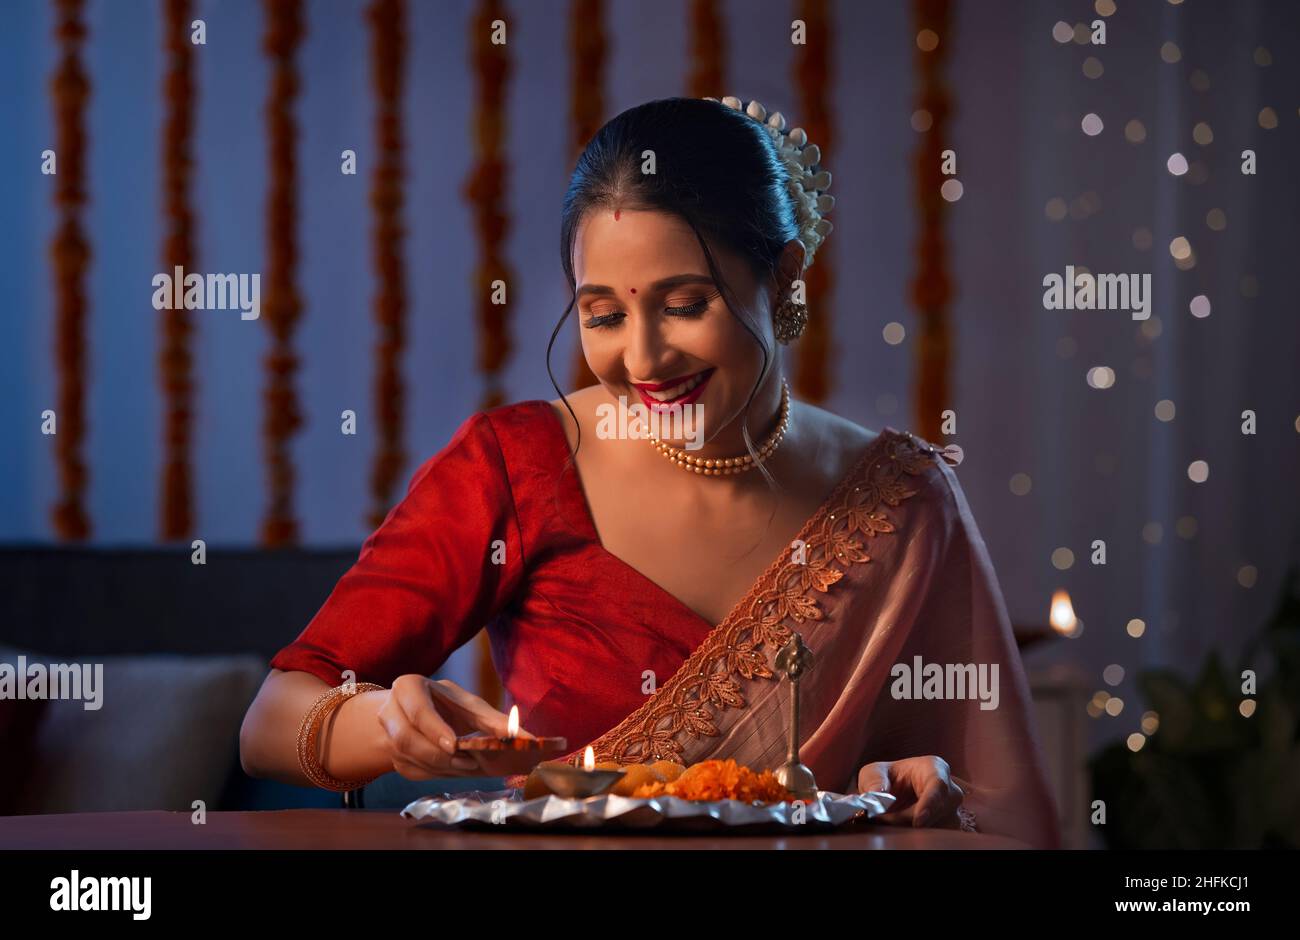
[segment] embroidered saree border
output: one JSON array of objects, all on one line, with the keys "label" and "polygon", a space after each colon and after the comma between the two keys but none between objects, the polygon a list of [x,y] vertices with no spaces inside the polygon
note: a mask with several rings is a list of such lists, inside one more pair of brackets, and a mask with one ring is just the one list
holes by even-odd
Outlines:
[{"label": "embroidered saree border", "polygon": [[[628,764],[668,758],[682,763],[685,739],[719,735],[715,717],[722,710],[746,706],[739,679],[774,678],[765,650],[779,648],[791,638],[792,626],[824,618],[816,594],[825,594],[854,565],[872,560],[859,536],[871,537],[898,532],[896,525],[880,507],[896,507],[918,491],[908,486],[905,477],[921,474],[937,450],[909,433],[885,430],[869,445],[859,461],[794,538],[804,543],[804,564],[792,560],[787,552],[773,562],[722,622],[696,648],[674,675],[624,720],[591,743],[596,760]],[[580,766],[585,746],[562,760]]]}]

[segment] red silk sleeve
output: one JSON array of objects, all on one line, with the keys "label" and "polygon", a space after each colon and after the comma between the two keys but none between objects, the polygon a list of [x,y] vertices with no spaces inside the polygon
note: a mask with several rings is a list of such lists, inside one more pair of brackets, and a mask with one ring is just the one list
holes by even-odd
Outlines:
[{"label": "red silk sleeve", "polygon": [[425,462],[414,474],[405,497],[364,542],[357,561],[341,578],[325,603],[294,642],[280,650],[269,664],[279,670],[308,672],[333,686],[344,682],[343,670],[354,670],[357,680],[389,685],[399,674],[433,674],[456,649],[472,639],[509,601],[519,585],[523,569],[521,537],[509,480],[490,417],[479,411],[462,424],[445,448]]}]

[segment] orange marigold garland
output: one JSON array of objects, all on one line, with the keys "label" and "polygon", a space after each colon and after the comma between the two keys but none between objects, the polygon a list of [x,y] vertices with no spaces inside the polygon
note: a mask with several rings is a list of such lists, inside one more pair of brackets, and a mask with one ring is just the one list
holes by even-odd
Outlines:
[{"label": "orange marigold garland", "polygon": [[726,37],[723,20],[718,7],[718,0],[692,0],[690,11],[691,35],[691,69],[688,81],[688,93],[692,98],[723,97],[726,85]]},{"label": "orange marigold garland", "polygon": [[508,329],[508,304],[493,303],[493,282],[502,281],[511,292],[517,289],[503,251],[510,224],[507,212],[507,164],[505,156],[506,91],[512,68],[506,43],[493,43],[493,21],[506,21],[506,6],[501,0],[481,0],[470,27],[475,74],[474,136],[477,160],[463,191],[472,206],[480,257],[474,273],[474,294],[478,299],[478,365],[487,385],[480,407],[486,410],[504,403],[500,374],[514,347]]},{"label": "orange marigold garland", "polygon": [[[604,121],[605,103],[603,91],[607,50],[607,37],[605,31],[605,0],[572,0],[570,11],[569,37],[571,62],[570,113],[572,132],[572,165]],[[579,340],[573,362],[571,387],[577,389],[594,384],[597,380],[587,364]]]},{"label": "orange marigold garland", "polygon": [[[165,111],[162,138],[164,233],[162,251],[164,270],[170,273],[177,267],[192,268],[195,258],[192,209],[189,202],[192,165],[194,90],[192,43],[189,36],[191,0],[163,0],[163,51],[166,64],[162,83]],[[158,362],[161,386],[164,396],[163,463],[160,516],[160,537],[164,540],[181,539],[192,530],[192,480],[190,456],[193,391],[191,340],[195,325],[190,311],[182,307],[159,312],[162,339]]]},{"label": "orange marigold garland", "polygon": [[[794,66],[798,97],[799,124],[818,145],[823,156],[833,151],[834,125],[831,113],[830,93],[833,41],[826,0],[800,0],[797,15],[806,23],[806,45],[800,47]],[[794,383],[804,397],[811,402],[824,402],[830,394],[832,365],[829,354],[832,341],[832,317],[831,302],[834,285],[833,240],[818,247],[815,263],[803,273],[810,316],[805,331],[793,348],[798,356]]]},{"label": "orange marigold garland", "polygon": [[664,782],[649,782],[641,785],[633,793],[634,798],[669,796],[694,801],[736,800],[747,803],[759,802],[764,803],[794,802],[794,794],[778,781],[773,770],[755,771],[730,759],[716,759],[701,762],[688,767],[675,780]]},{"label": "orange marigold garland", "polygon": [[[493,281],[502,281],[510,292],[518,290],[503,252],[509,225],[506,200],[507,172],[505,153],[506,90],[512,69],[506,43],[493,43],[494,21],[508,19],[505,5],[499,0],[481,0],[471,23],[472,59],[475,71],[474,136],[477,160],[462,192],[472,206],[475,231],[479,241],[479,261],[474,273],[473,292],[478,299],[478,349],[477,364],[485,379],[485,389],[479,409],[490,409],[505,403],[500,374],[513,349],[509,331],[508,304],[493,303]],[[498,708],[503,698],[499,678],[491,662],[489,635],[483,630],[479,637],[478,690],[481,697]]]},{"label": "orange marigold garland", "polygon": [[928,29],[941,38],[935,48],[925,52],[918,43],[915,58],[918,86],[918,108],[928,111],[932,120],[930,131],[922,135],[914,159],[915,192],[920,216],[920,232],[916,248],[917,268],[910,290],[919,322],[917,334],[914,403],[914,423],[919,436],[937,441],[941,436],[941,412],[950,406],[948,381],[951,353],[948,309],[953,291],[947,264],[944,230],[945,202],[940,192],[944,181],[939,154],[948,147],[946,140],[947,120],[951,110],[951,97],[942,78],[943,66],[950,43],[950,0],[914,0],[912,9],[916,34]]},{"label": "orange marigold garland", "polygon": [[300,84],[294,58],[305,32],[300,0],[263,0],[267,20],[262,46],[271,60],[272,84],[266,110],[270,153],[267,234],[268,269],[266,294],[261,315],[272,335],[272,346],[264,361],[268,374],[264,397],[264,437],[267,448],[270,500],[262,525],[261,542],[270,548],[296,543],[299,531],[291,509],[295,477],[288,441],[303,423],[292,380],[299,364],[291,341],[301,314],[301,301],[295,282],[297,262],[297,210],[295,145],[296,124],[292,111]]},{"label": "orange marigold garland", "polygon": [[86,147],[83,119],[91,85],[80,58],[80,47],[87,33],[82,21],[83,0],[55,0],[55,33],[60,49],[59,63],[51,78],[50,87],[55,113],[57,171],[54,175],[54,203],[60,222],[50,245],[56,309],[55,347],[59,386],[55,445],[61,492],[52,512],[52,523],[59,537],[75,541],[89,537],[92,528],[83,501],[89,473],[80,453],[85,434],[85,388],[86,346],[84,327],[87,306],[84,278],[92,254],[80,223],[80,212],[87,200],[84,186]]},{"label": "orange marigold garland", "polygon": [[371,471],[372,508],[368,520],[372,528],[380,525],[391,507],[397,482],[407,458],[403,443],[403,422],[405,411],[405,390],[399,363],[405,346],[406,278],[402,252],[404,231],[402,217],[404,190],[402,103],[406,54],[406,0],[375,0],[366,12],[371,25],[372,76],[376,97],[376,159],[369,198],[374,213],[373,246],[377,291],[373,307],[380,337],[376,346],[375,396],[380,446]]}]

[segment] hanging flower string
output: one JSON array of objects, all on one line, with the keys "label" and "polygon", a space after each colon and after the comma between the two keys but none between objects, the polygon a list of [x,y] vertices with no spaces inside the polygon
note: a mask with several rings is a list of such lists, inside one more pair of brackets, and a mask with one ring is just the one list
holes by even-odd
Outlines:
[{"label": "hanging flower string", "polygon": [[603,91],[607,53],[607,37],[605,31],[605,0],[572,0],[569,26],[570,60],[573,64],[571,75],[571,162],[575,162],[587,143],[604,123],[605,101]]},{"label": "hanging flower string", "polygon": [[267,548],[296,544],[298,532],[292,508],[295,475],[289,448],[290,439],[303,423],[293,382],[298,363],[292,340],[301,312],[301,301],[295,282],[297,259],[297,211],[295,146],[296,126],[292,110],[300,86],[294,58],[305,32],[300,0],[263,0],[266,19],[263,47],[271,61],[271,90],[266,111],[270,153],[270,187],[267,204],[267,289],[261,315],[272,335],[272,347],[264,359],[268,378],[264,393],[264,430],[269,480],[269,505],[262,523],[261,541]]},{"label": "hanging flower string", "polygon": [[[193,216],[190,201],[194,100],[193,56],[190,35],[191,0],[164,0],[163,48],[164,58],[163,95],[165,107],[162,142],[164,234],[162,249],[164,270],[170,273],[177,267],[194,268]],[[190,459],[193,404],[192,351],[193,317],[183,306],[177,309],[160,311],[161,345],[158,363],[164,402],[160,535],[163,540],[181,539],[192,530],[192,477]]]},{"label": "hanging flower string", "polygon": [[81,452],[85,434],[85,392],[86,344],[84,329],[87,304],[84,281],[91,253],[79,218],[87,197],[84,186],[86,154],[84,115],[91,87],[79,51],[87,33],[82,21],[83,0],[55,0],[55,35],[61,56],[50,82],[56,134],[54,204],[60,220],[49,249],[54,277],[56,367],[59,379],[54,445],[58,468],[60,494],[52,512],[52,523],[59,538],[82,541],[92,533],[84,502],[88,474]]},{"label": "hanging flower string", "polygon": [[726,35],[723,28],[723,20],[718,8],[718,0],[692,0],[690,11],[691,33],[691,69],[688,81],[688,94],[695,98],[717,96],[720,89],[727,88]]},{"label": "hanging flower string", "polygon": [[951,99],[942,77],[949,44],[950,0],[913,0],[913,20],[916,34],[928,29],[941,39],[927,52],[918,42],[915,60],[918,83],[918,107],[928,112],[932,120],[930,130],[922,135],[914,159],[914,178],[920,232],[916,248],[917,269],[911,285],[912,300],[918,319],[914,397],[915,432],[929,441],[941,438],[941,412],[950,406],[948,380],[951,351],[948,311],[952,290],[947,264],[944,230],[945,203],[940,192],[944,181],[939,155],[947,148],[946,135]]},{"label": "hanging flower string", "polygon": [[474,226],[479,242],[479,260],[474,272],[473,293],[478,302],[478,367],[486,382],[480,408],[489,409],[505,402],[500,374],[513,349],[508,323],[509,304],[493,303],[494,282],[503,282],[510,293],[517,290],[503,252],[510,223],[506,209],[507,182],[505,153],[506,89],[512,71],[506,43],[492,43],[493,21],[507,19],[506,5],[498,0],[481,0],[471,26],[475,79],[474,136],[477,161],[462,191],[472,206]]},{"label": "hanging flower string", "polygon": [[[800,121],[810,139],[818,141],[821,153],[833,153],[833,123],[830,107],[830,88],[831,52],[834,42],[829,22],[826,0],[800,0],[797,14],[806,24],[806,45],[800,47],[794,66]],[[802,336],[794,348],[796,353],[795,384],[804,398],[812,402],[824,402],[829,396],[832,380],[829,351],[832,340],[832,315],[831,304],[834,285],[834,271],[828,247],[820,247],[817,252],[817,263],[803,271],[808,306],[812,313]]]},{"label": "hanging flower string", "polygon": [[[508,318],[508,304],[493,303],[493,281],[503,281],[509,293],[518,290],[503,253],[510,222],[506,210],[506,163],[504,153],[507,84],[512,70],[506,43],[492,43],[494,20],[507,21],[507,10],[500,0],[481,0],[471,23],[472,58],[475,74],[474,138],[477,158],[462,191],[472,208],[475,231],[479,242],[479,259],[472,282],[472,293],[478,300],[477,365],[486,383],[479,409],[491,409],[504,403],[501,373],[512,350]],[[487,631],[481,631],[478,641],[478,695],[498,708],[502,701],[502,688],[490,656],[490,644]]]},{"label": "hanging flower string", "polygon": [[[605,31],[605,0],[572,0],[570,8],[569,36],[571,71],[570,75],[571,123],[572,134],[570,166],[574,166],[579,155],[604,122],[605,102],[603,93],[607,52],[607,37]],[[571,370],[571,387],[577,389],[594,384],[598,380],[587,364],[579,340]]]},{"label": "hanging flower string", "polygon": [[377,291],[373,305],[379,337],[376,346],[375,402],[378,421],[379,448],[371,470],[372,507],[367,521],[372,528],[379,527],[392,505],[399,476],[408,459],[403,444],[405,393],[400,364],[406,341],[406,275],[402,251],[404,232],[402,218],[404,190],[402,103],[406,56],[406,0],[374,0],[366,13],[371,26],[372,79],[376,97],[376,156],[370,195],[374,221],[372,235]]}]

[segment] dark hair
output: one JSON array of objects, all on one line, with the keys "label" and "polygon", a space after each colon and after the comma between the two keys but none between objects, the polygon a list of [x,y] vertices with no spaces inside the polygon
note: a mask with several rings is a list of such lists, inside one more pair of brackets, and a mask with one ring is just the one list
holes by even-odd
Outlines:
[{"label": "dark hair", "polygon": [[[673,214],[687,222],[699,241],[710,272],[730,310],[760,346],[764,357],[760,377],[766,374],[772,354],[750,312],[740,307],[717,267],[709,244],[722,245],[746,260],[757,278],[774,277],[783,248],[800,233],[786,185],[787,173],[774,142],[758,121],[721,103],[704,99],[675,97],[651,101],[622,112],[598,130],[579,157],[564,198],[561,231],[561,261],[573,296],[553,332],[547,351],[547,372],[577,425],[577,418],[551,372],[550,354],[556,338],[577,302],[573,250],[580,221],[592,209],[650,210]],[[645,150],[654,152],[655,173],[642,173]],[[742,417],[742,431],[750,456],[758,457]],[[757,391],[757,383],[746,401],[744,416]],[[759,469],[771,484],[774,480],[760,462]]]}]

